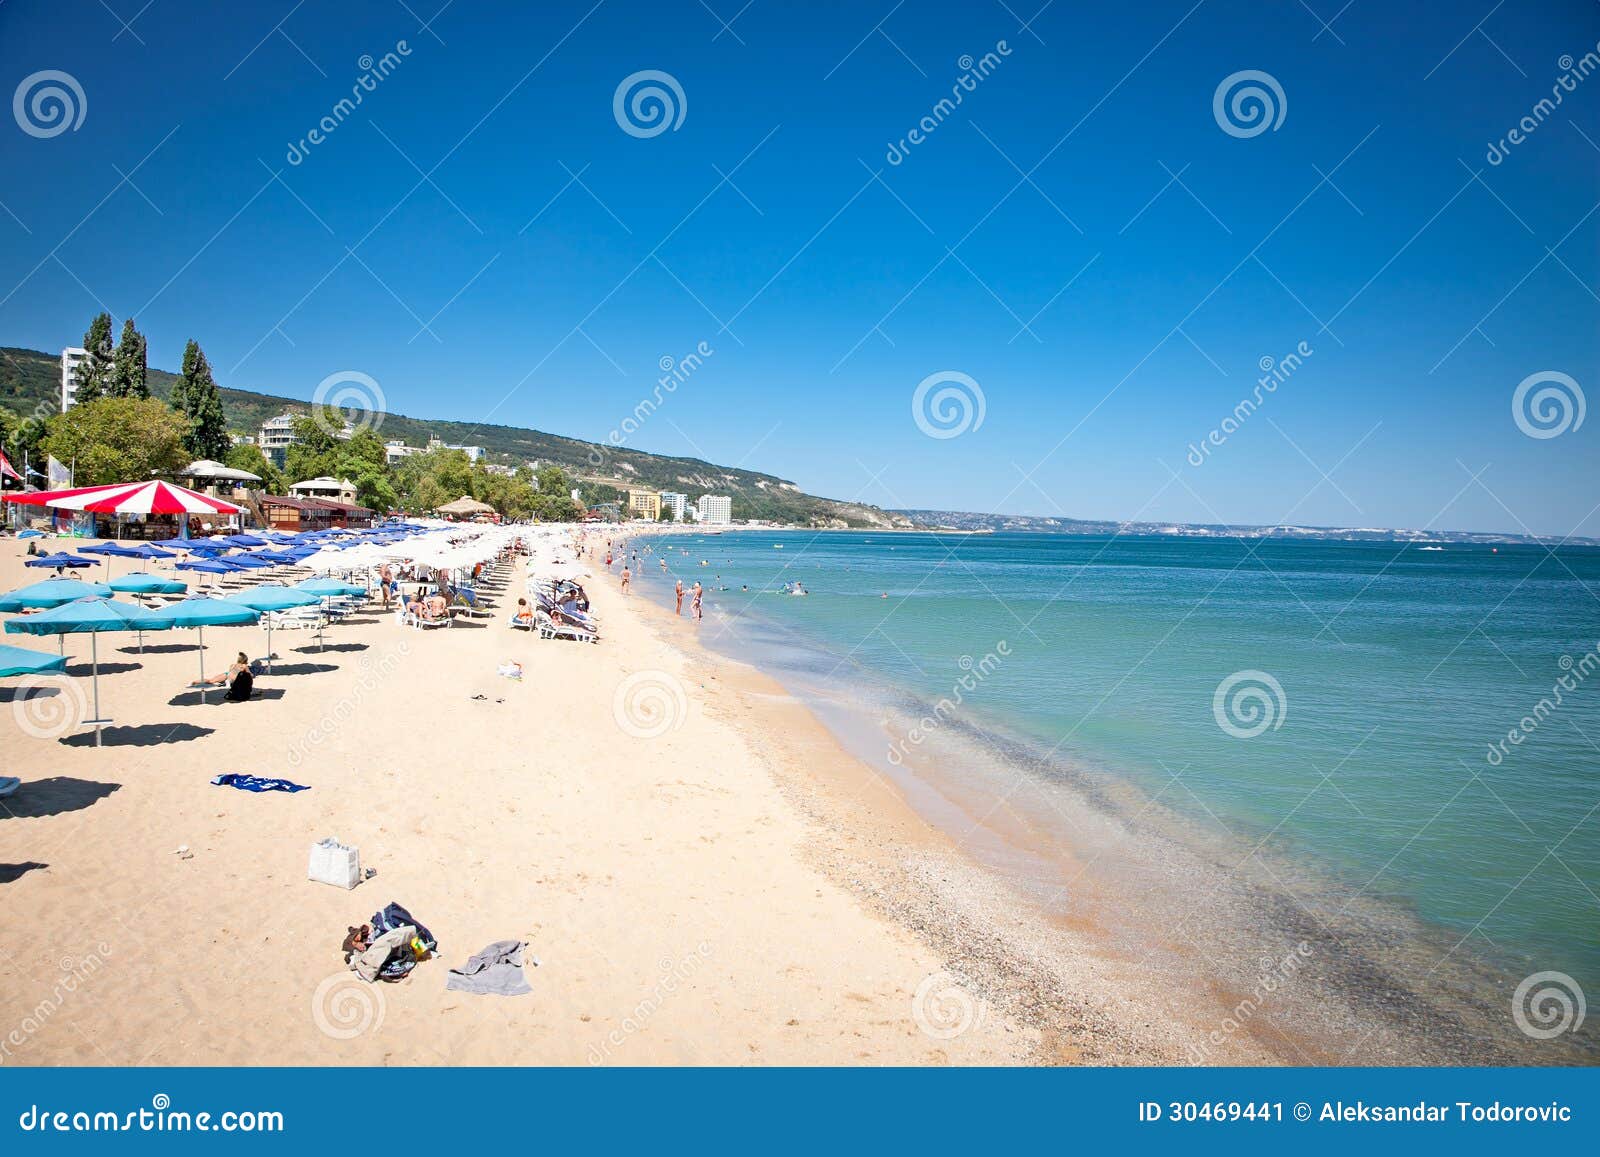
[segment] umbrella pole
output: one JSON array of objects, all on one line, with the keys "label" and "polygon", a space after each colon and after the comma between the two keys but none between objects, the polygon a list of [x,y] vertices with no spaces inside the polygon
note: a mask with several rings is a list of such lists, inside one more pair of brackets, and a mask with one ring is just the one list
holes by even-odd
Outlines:
[{"label": "umbrella pole", "polygon": [[95,729],[96,747],[102,747],[103,743],[98,692],[97,632],[91,632],[92,672],[93,706],[95,721]]},{"label": "umbrella pole", "polygon": [[208,704],[208,689],[205,682],[204,648],[203,641],[203,626],[196,626],[199,637],[200,680],[202,693],[202,704]]}]

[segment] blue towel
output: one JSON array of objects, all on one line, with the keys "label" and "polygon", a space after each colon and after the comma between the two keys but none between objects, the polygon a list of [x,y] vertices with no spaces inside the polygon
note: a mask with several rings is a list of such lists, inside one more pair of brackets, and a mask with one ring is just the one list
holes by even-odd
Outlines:
[{"label": "blue towel", "polygon": [[307,785],[299,785],[284,779],[266,778],[234,773],[226,773],[216,777],[210,782],[215,785],[228,786],[252,792],[279,791],[293,793],[310,789]]}]

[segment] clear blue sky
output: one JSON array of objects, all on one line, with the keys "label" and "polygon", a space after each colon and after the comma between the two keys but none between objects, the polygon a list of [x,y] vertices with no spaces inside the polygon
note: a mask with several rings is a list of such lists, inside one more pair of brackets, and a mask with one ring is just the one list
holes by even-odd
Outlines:
[{"label": "clear blue sky", "polygon": [[[1095,517],[1600,533],[1600,414],[1555,438],[1528,438],[1512,419],[1512,392],[1530,373],[1561,371],[1600,404],[1600,74],[1584,81],[1497,165],[1485,155],[1600,38],[1600,7],[1588,0],[1543,3],[1182,0],[1109,6],[1005,0],[804,3],[680,0],[524,5],[401,0],[209,4],[132,0],[11,0],[0,7],[0,96],[42,69],[69,72],[88,103],[79,128],[40,138],[0,118],[0,343],[55,350],[78,341],[93,312],[135,313],[157,367],[176,368],[186,338],[200,338],[223,384],[307,398],[326,375],[356,369],[377,379],[393,411],[604,437],[651,391],[660,361],[707,343],[715,352],[629,440],[632,446],[770,470],[816,493],[883,504]],[[925,437],[911,415],[917,383],[942,370],[968,374],[984,393],[983,425],[951,439]],[[674,76],[686,98],[680,126],[649,138],[624,133],[612,111],[618,83],[648,68]],[[1270,73],[1285,94],[1282,123],[1251,137],[1222,131],[1212,105],[1220,81],[1244,69]],[[1198,468],[1187,452],[1251,393],[1262,357],[1282,358],[1304,340],[1315,353]],[[404,40],[410,54],[296,165],[285,156],[357,83],[364,55],[380,57]],[[1000,40],[1010,53],[897,165],[885,155]]]}]

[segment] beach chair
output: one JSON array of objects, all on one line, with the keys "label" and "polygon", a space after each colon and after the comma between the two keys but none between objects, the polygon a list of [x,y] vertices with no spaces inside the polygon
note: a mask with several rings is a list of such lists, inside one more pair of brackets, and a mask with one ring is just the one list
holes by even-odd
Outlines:
[{"label": "beach chair", "polygon": [[423,617],[410,612],[405,612],[404,619],[405,624],[423,630],[441,627],[447,628],[452,625],[452,621],[448,614],[442,618],[432,619]]},{"label": "beach chair", "polygon": [[598,633],[569,623],[558,622],[542,610],[535,612],[535,623],[540,637],[544,639],[564,638],[582,642],[598,643]]}]

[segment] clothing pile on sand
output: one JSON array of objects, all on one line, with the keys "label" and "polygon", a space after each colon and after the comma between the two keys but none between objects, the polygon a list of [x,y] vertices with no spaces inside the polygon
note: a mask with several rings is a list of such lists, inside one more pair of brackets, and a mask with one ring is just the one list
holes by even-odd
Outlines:
[{"label": "clothing pile on sand", "polygon": [[392,902],[372,917],[369,925],[348,928],[342,947],[347,965],[369,984],[379,980],[393,982],[405,978],[420,961],[427,959],[437,950],[437,943],[429,930],[398,904]]}]

